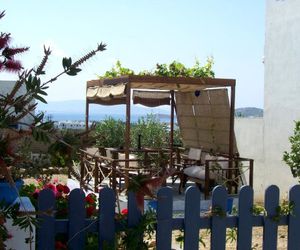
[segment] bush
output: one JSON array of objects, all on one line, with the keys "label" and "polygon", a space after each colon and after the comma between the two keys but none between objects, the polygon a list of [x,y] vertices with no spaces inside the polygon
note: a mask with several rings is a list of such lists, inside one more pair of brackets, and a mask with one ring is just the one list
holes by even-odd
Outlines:
[{"label": "bush", "polygon": [[298,178],[298,181],[300,181],[300,121],[295,121],[295,123],[294,134],[288,138],[291,144],[291,148],[290,152],[285,151],[283,155],[283,159],[285,162],[290,168],[293,175],[293,177]]},{"label": "bush", "polygon": [[117,120],[111,117],[108,117],[108,118],[100,122],[96,127],[96,131],[95,133],[97,138],[96,143],[97,147],[114,147],[118,148],[124,146],[125,130],[125,123],[121,120],[119,119]]},{"label": "bush", "polygon": [[138,148],[138,138],[140,134],[141,136],[141,146],[144,147],[158,148],[167,147],[169,142],[169,133],[168,129],[167,124],[163,123],[161,123],[157,117],[153,114],[149,114],[145,117],[142,117],[138,119],[137,123],[133,124],[131,130],[131,143],[134,148]]},{"label": "bush", "polygon": [[[169,147],[169,129],[166,123],[160,122],[158,118],[153,114],[148,114],[147,116],[139,118],[136,123],[131,124],[131,147],[138,148],[138,139],[141,134],[141,146],[144,147],[156,148]],[[109,117],[102,121],[96,126],[96,130],[95,135],[97,139],[95,144],[99,147],[114,147],[119,148],[124,146],[125,142],[125,122],[119,119],[118,120],[111,117]],[[179,128],[175,126],[174,133],[174,145],[178,146],[182,146]]]}]

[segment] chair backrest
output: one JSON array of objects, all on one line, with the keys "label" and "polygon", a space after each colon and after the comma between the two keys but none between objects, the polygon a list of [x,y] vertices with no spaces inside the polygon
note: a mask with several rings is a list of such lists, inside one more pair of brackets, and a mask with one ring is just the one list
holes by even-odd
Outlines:
[{"label": "chair backrest", "polygon": [[199,161],[201,157],[201,151],[203,151],[199,148],[190,148],[188,154],[188,159]]},{"label": "chair backrest", "polygon": [[[129,163],[129,167],[132,168],[137,168],[138,166],[138,165],[137,161],[130,161]],[[118,159],[121,160],[125,160],[125,153],[118,153]],[[129,159],[133,160],[137,159],[136,155],[133,154],[129,154]],[[120,163],[119,161],[119,164],[121,167],[125,167],[125,161],[121,161]]]}]

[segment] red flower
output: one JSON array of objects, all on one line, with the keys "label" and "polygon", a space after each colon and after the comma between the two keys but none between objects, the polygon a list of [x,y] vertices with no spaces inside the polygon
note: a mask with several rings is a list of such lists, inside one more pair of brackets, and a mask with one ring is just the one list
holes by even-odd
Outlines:
[{"label": "red flower", "polygon": [[90,206],[86,208],[86,211],[87,217],[91,217],[95,212],[96,210],[94,206]]},{"label": "red flower", "polygon": [[63,198],[62,191],[61,193],[60,191],[56,193],[55,196],[57,199],[62,198]]},{"label": "red flower", "polygon": [[96,200],[96,195],[92,193],[89,193],[91,194],[87,195],[85,199],[88,204],[95,204]]},{"label": "red flower", "polygon": [[57,192],[56,188],[53,184],[49,183],[51,184],[48,184],[44,187],[50,189],[55,193]]},{"label": "red flower", "polygon": [[63,192],[64,194],[68,194],[70,191],[69,187],[65,185],[63,187]]},{"label": "red flower", "polygon": [[36,189],[32,195],[34,199],[37,199],[40,191],[39,189]]},{"label": "red flower", "polygon": [[64,190],[64,186],[62,184],[58,184],[57,186],[56,184],[56,190],[59,192],[63,192]]},{"label": "red flower", "polygon": [[63,250],[67,249],[67,246],[63,243],[60,241],[56,241],[55,244],[55,249],[58,250]]},{"label": "red flower", "polygon": [[128,213],[128,209],[124,208],[126,209],[122,209],[121,214],[123,215],[127,215]]},{"label": "red flower", "polygon": [[10,72],[17,72],[21,70],[22,68],[21,63],[18,61],[11,60],[7,60],[5,63],[6,70]]}]

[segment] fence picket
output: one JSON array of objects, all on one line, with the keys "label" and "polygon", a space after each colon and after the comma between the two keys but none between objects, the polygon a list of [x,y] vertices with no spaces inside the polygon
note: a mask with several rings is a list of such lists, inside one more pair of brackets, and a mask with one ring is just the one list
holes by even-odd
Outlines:
[{"label": "fence picket", "polygon": [[[268,216],[261,215],[257,216],[252,216],[253,198],[253,189],[248,186],[242,187],[239,193],[239,213],[237,217],[222,217],[222,213],[225,213],[227,206],[227,190],[222,186],[218,186],[213,190],[212,197],[212,218],[206,218],[200,217],[200,194],[197,188],[193,187],[189,188],[186,192],[185,201],[185,217],[173,219],[173,193],[171,188],[163,188],[158,191],[156,242],[157,250],[166,250],[171,249],[172,243],[172,229],[184,229],[184,249],[199,249],[199,228],[206,228],[211,229],[211,249],[218,250],[226,248],[226,227],[238,227],[237,249],[251,249],[252,233],[252,227],[255,226],[263,227],[263,250],[272,250],[277,248],[278,222],[281,218],[280,225],[288,225],[288,250],[296,250],[300,249],[300,185],[296,185],[290,189],[289,200],[294,203],[293,215],[289,215],[287,219],[278,214],[279,196],[279,188],[273,185],[268,188],[265,193],[265,206]],[[38,200],[38,217],[40,220],[40,224],[37,228],[37,249],[55,250],[55,234],[60,233],[65,233],[69,235],[69,240],[68,249],[83,249],[85,246],[85,236],[86,232],[98,232],[99,249],[104,249],[104,244],[114,250],[116,228],[115,219],[115,194],[113,190],[109,188],[103,188],[99,195],[99,219],[85,220],[85,201],[83,191],[78,189],[72,191],[69,197],[69,219],[56,220],[54,215],[55,205],[55,196],[52,190],[47,189],[40,192]],[[128,202],[128,225],[133,226],[137,224],[141,217],[141,212],[137,207],[135,196],[133,193],[129,193]],[[80,232],[88,223],[94,225],[86,231]],[[76,237],[70,240],[75,234]]]},{"label": "fence picket", "polygon": [[100,203],[99,210],[99,229],[98,227],[99,233],[98,237],[99,243],[99,250],[104,249],[104,246],[111,246],[114,250],[115,230],[115,194],[113,190],[109,188],[104,188],[100,191],[99,196],[99,205]]},{"label": "fence picket", "polygon": [[225,187],[221,186],[218,186],[213,189],[212,196],[212,206],[213,212],[211,226],[211,249],[214,250],[220,250],[224,249],[225,250],[226,242],[226,217],[224,218],[221,214],[217,214],[218,212],[222,213],[226,213],[227,205],[227,195],[228,197]]},{"label": "fence picket", "polygon": [[290,189],[289,196],[289,201],[294,203],[292,204],[294,204],[293,214],[289,216],[288,229],[288,250],[296,250],[300,249],[300,185],[296,185]]},{"label": "fence picket", "polygon": [[157,217],[157,225],[156,238],[157,250],[166,250],[171,249],[172,235],[172,223],[173,203],[172,205],[173,200],[173,196],[172,189],[167,187],[163,187],[165,188],[161,188],[158,192],[158,196]]},{"label": "fence picket", "polygon": [[53,250],[55,249],[55,216],[54,218],[55,200],[54,193],[53,191],[49,189],[45,189],[40,192],[38,199],[38,208],[40,212],[39,216],[38,214],[38,219],[40,219],[40,225],[37,229],[37,243],[38,249]]},{"label": "fence picket", "polygon": [[265,194],[265,208],[267,212],[267,217],[265,217],[264,225],[263,238],[263,250],[276,250],[277,248],[277,240],[278,228],[278,224],[275,220],[274,216],[276,216],[277,212],[276,210],[279,205],[279,189],[276,185],[271,185],[266,189]]},{"label": "fence picket", "polygon": [[189,187],[186,192],[185,195],[185,205],[184,226],[184,249],[192,250],[195,249],[195,250],[199,249],[199,223],[196,223],[199,221],[200,215],[200,192],[198,188],[196,187]]},{"label": "fence picket", "polygon": [[77,250],[84,249],[85,243],[85,231],[83,230],[85,226],[85,219],[86,215],[85,206],[85,194],[82,189],[73,189],[69,196],[69,234],[68,249]]},{"label": "fence picket", "polygon": [[239,196],[239,201],[238,214],[239,218],[238,223],[237,247],[238,250],[241,249],[251,249],[252,245],[252,218],[253,196],[253,189],[249,186],[244,186],[240,189]]},{"label": "fence picket", "polygon": [[139,223],[141,216],[141,212],[139,208],[137,207],[137,203],[135,194],[133,192],[129,192],[128,195],[128,225],[129,227],[137,225]]}]

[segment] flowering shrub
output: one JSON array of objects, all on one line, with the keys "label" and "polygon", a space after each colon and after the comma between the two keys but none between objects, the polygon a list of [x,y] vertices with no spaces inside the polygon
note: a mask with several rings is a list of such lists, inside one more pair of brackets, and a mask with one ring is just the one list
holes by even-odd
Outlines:
[{"label": "flowering shrub", "polygon": [[[70,191],[69,186],[61,184],[56,181],[54,181],[51,183],[44,184],[41,180],[38,180],[37,184],[24,185],[20,191],[21,196],[28,196],[32,202],[32,203],[37,209],[37,200],[40,192],[45,189],[49,189],[52,190],[55,196],[56,206],[56,218],[60,219],[67,218],[68,214],[68,199]],[[97,208],[97,195],[91,193],[85,197],[86,205],[86,212],[87,218],[89,218],[96,215],[97,211],[96,206]]]}]

